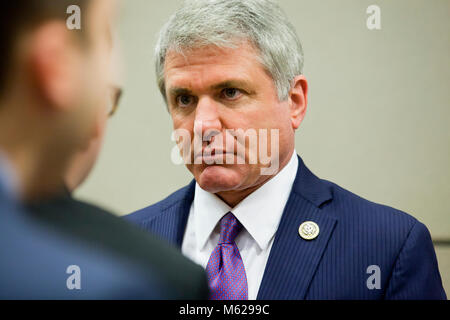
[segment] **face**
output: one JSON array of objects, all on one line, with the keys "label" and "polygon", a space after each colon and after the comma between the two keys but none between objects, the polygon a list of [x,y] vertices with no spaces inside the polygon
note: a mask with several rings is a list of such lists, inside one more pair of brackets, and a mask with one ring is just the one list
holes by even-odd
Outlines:
[{"label": "face", "polygon": [[73,191],[83,183],[92,170],[97,160],[103,144],[103,140],[106,129],[106,119],[112,117],[115,113],[117,111],[122,93],[122,81],[120,72],[121,58],[118,43],[115,41],[113,45],[112,54],[111,52],[112,59],[110,65],[111,69],[108,92],[107,99],[108,97],[106,112],[103,112],[103,108],[101,107],[97,117],[96,132],[89,142],[88,147],[77,153],[75,155],[72,159],[64,177],[66,187],[71,191]]},{"label": "face", "polygon": [[[81,185],[89,175],[95,164],[99,155],[103,143],[103,139],[105,131],[105,114],[98,116],[98,135],[95,135],[89,143],[88,148],[76,154],[72,159],[64,178],[65,184],[69,191],[73,191]],[[111,85],[111,93],[109,97],[108,112],[108,116],[112,117],[118,107],[121,94],[121,88],[117,85]]]},{"label": "face", "polygon": [[[259,142],[263,134],[267,139],[267,153],[273,162],[277,157],[281,169],[289,160],[294,148],[294,133],[303,118],[306,107],[306,90],[299,85],[293,85],[296,88],[287,100],[279,101],[274,83],[257,58],[257,52],[252,45],[244,42],[237,48],[204,47],[187,51],[182,55],[171,50],[167,53],[165,65],[165,83],[168,105],[175,130],[182,129],[190,133],[191,141],[179,144],[182,154],[188,154],[189,158],[186,165],[202,188],[212,193],[223,194],[243,191],[260,186],[279,170],[270,175],[262,174],[261,170],[272,165],[263,160],[261,144],[257,143],[256,147],[250,143],[250,133],[256,133]],[[272,130],[278,133],[278,138],[271,135]],[[259,129],[266,129],[266,134]]]},{"label": "face", "polygon": [[111,93],[112,49],[112,23],[114,12],[114,1],[106,0],[90,1],[90,6],[85,18],[85,31],[86,43],[76,46],[77,50],[72,50],[74,56],[69,65],[72,70],[67,79],[71,89],[71,94],[65,95],[65,102],[69,105],[66,116],[65,131],[72,132],[73,139],[77,144],[76,151],[80,152],[90,147],[92,139],[97,138],[101,140],[106,123]]}]

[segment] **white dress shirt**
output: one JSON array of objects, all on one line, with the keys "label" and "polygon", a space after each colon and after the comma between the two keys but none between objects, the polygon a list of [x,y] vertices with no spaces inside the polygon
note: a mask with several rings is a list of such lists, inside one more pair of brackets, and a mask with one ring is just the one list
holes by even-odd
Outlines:
[{"label": "white dress shirt", "polygon": [[237,246],[240,252],[246,272],[248,287],[248,297],[250,301],[256,299],[265,268],[278,226],[285,206],[289,196],[296,176],[298,165],[297,154],[295,150],[288,164],[280,172],[243,200],[236,207],[231,208],[217,196],[202,189],[196,183],[194,200],[191,205],[182,247],[183,254],[206,269],[211,253],[217,245],[220,237],[220,219],[227,213],[231,211],[244,227],[235,240]]}]

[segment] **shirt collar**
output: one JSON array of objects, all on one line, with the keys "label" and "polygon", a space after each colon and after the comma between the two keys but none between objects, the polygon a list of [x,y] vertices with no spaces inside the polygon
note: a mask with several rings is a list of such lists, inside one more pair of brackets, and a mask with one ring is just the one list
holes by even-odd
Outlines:
[{"label": "shirt collar", "polygon": [[294,150],[292,157],[288,163],[280,172],[243,200],[234,208],[230,207],[217,196],[204,190],[196,182],[193,208],[195,231],[197,244],[200,249],[204,247],[214,229],[220,220],[227,212],[231,211],[257,243],[261,250],[265,249],[274,235],[277,229],[285,206],[291,191],[298,169],[298,161],[297,154]]}]

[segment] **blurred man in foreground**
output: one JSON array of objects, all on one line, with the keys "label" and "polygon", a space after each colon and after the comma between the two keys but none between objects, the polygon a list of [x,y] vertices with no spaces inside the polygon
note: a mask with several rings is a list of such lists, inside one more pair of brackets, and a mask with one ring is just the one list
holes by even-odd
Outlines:
[{"label": "blurred man in foreground", "polygon": [[[204,298],[207,294],[203,272],[173,249],[138,230],[99,208],[73,200],[66,192],[67,178],[73,167],[89,161],[89,166],[81,172],[86,176],[97,155],[109,111],[108,98],[111,94],[110,82],[111,24],[114,14],[114,1],[108,0],[18,0],[0,3],[0,60],[2,72],[0,76],[0,238],[4,246],[0,252],[0,299],[151,299]],[[82,19],[81,30],[68,30],[66,23],[66,10],[71,5],[76,5],[81,9]],[[27,203],[31,209],[25,209],[21,203]],[[84,177],[79,177],[78,182],[73,183],[74,188]]]}]

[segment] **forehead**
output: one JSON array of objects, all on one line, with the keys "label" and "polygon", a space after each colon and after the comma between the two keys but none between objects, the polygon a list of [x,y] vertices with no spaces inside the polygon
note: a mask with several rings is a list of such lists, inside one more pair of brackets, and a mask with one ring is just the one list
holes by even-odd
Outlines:
[{"label": "forehead", "polygon": [[214,46],[207,46],[199,48],[186,50],[181,53],[174,51],[167,52],[164,68],[166,87],[192,87],[206,85],[210,85],[232,79],[250,80],[255,77],[261,76],[261,73],[265,73],[263,67],[259,61],[259,54],[253,46],[247,43],[243,43],[233,48],[221,48]]}]

